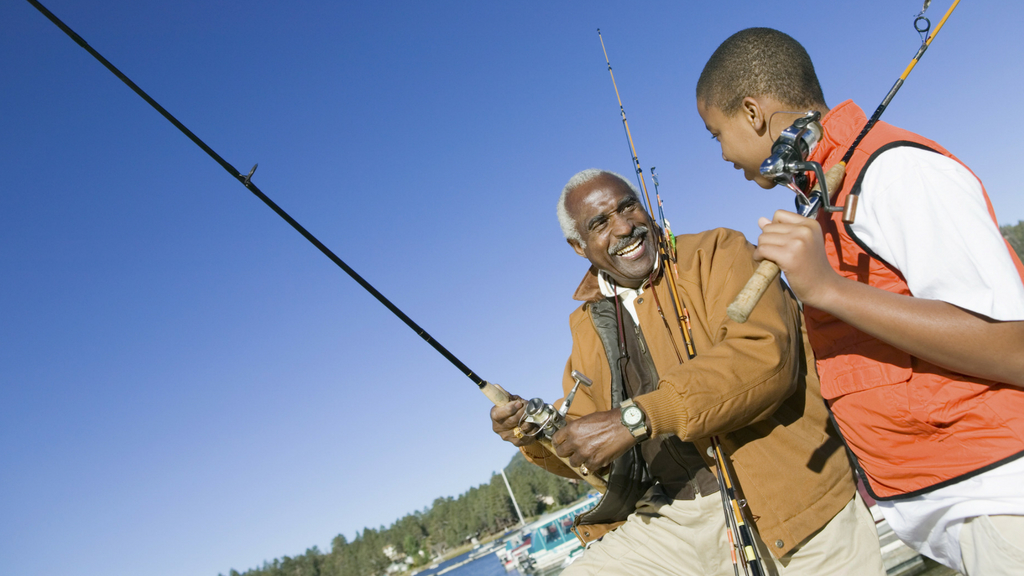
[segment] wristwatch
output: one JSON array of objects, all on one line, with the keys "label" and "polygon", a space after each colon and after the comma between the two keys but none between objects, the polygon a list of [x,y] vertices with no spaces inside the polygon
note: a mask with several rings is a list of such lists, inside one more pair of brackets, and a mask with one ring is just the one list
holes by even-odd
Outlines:
[{"label": "wristwatch", "polygon": [[621,422],[639,442],[643,441],[648,439],[650,435],[647,429],[645,414],[631,399],[626,399],[620,404],[621,414]]}]

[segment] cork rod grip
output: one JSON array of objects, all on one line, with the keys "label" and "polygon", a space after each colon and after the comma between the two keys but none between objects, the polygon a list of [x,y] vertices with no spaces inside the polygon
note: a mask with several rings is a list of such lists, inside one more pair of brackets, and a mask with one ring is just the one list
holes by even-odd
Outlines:
[{"label": "cork rod grip", "polygon": [[[583,475],[578,468],[572,466],[566,458],[558,457],[552,444],[548,438],[538,437],[537,442],[546,450],[557,457],[567,466],[568,466],[582,479],[603,494],[607,491],[607,485],[605,481],[594,473]],[[480,389],[496,406],[503,406],[509,402],[510,396],[500,385],[494,384],[486,381]]]},{"label": "cork rod grip", "polygon": [[[746,322],[753,309],[771,284],[780,275],[780,268],[773,262],[764,259],[760,264],[739,294],[727,308],[728,317],[738,323]],[[839,162],[831,167],[824,176],[830,196],[841,186],[845,175],[845,163]],[[812,193],[820,190],[820,181],[812,189]],[[808,216],[812,218],[816,215],[812,214]]]},{"label": "cork rod grip", "polygon": [[769,286],[778,276],[780,272],[778,265],[771,261],[765,259],[759,265],[744,287],[731,304],[727,308],[728,317],[738,323],[744,323]]}]

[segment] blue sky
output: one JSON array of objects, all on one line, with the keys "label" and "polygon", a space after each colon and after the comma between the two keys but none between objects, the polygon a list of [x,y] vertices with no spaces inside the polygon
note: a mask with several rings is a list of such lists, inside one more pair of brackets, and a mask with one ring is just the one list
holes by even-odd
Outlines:
[{"label": "blue sky", "polygon": [[[0,452],[0,555],[6,574],[215,574],[248,567],[375,526],[486,481],[514,452],[489,431],[488,402],[464,377],[26,2],[0,4]],[[756,240],[756,219],[792,202],[786,190],[761,191],[723,161],[695,111],[693,88],[706,58],[730,33],[755,24],[781,28],[805,44],[814,59],[829,105],[851,98],[873,111],[920,43],[910,24],[920,2],[862,2],[836,13],[829,3],[796,1],[781,5],[758,2],[518,3],[151,2],[48,0],[47,6],[241,171],[259,161],[258,186],[477,372],[524,396],[555,397],[570,342],[565,318],[575,306],[569,297],[587,266],[562,241],[553,212],[557,193],[574,171],[593,166],[630,174],[629,155],[595,28],[602,28],[643,167],[658,166],[667,213],[677,233],[727,225]],[[944,143],[984,180],[1003,224],[1024,219],[1019,177],[1020,24],[1024,7],[1014,2],[968,2],[959,7],[883,118]],[[948,1],[928,13],[937,22]]]}]

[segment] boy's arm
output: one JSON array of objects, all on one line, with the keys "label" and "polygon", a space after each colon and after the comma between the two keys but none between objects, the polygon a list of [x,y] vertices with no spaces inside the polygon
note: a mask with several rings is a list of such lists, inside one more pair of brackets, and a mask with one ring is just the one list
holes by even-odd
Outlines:
[{"label": "boy's arm", "polygon": [[1024,387],[1024,321],[999,322],[938,300],[911,297],[892,293],[841,277],[832,268],[825,255],[821,229],[817,222],[780,209],[772,222],[761,219],[762,233],[754,257],[775,261],[784,272],[793,290],[805,304],[829,313],[868,334],[915,356],[942,367],[968,375]]}]

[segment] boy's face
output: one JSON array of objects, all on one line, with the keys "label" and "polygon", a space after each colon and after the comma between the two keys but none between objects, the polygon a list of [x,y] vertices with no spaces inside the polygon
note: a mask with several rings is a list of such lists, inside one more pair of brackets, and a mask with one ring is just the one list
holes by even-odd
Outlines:
[{"label": "boy's face", "polygon": [[735,168],[743,171],[747,180],[752,180],[765,189],[771,188],[776,184],[761,175],[759,169],[762,162],[771,155],[772,141],[768,133],[760,108],[753,110],[745,100],[745,105],[737,112],[731,116],[727,116],[717,107],[698,101],[698,111],[707,129],[720,144],[724,161],[732,163]]}]

